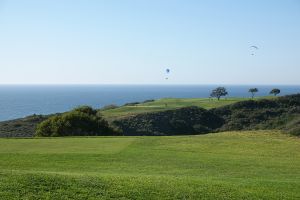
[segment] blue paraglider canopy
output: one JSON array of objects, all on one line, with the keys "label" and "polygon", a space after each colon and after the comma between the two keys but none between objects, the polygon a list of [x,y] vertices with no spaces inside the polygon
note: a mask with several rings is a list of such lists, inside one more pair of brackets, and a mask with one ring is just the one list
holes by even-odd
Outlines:
[{"label": "blue paraglider canopy", "polygon": [[168,68],[164,71],[166,71],[166,78],[164,79],[168,80],[169,79],[168,75],[169,77],[170,69]]}]

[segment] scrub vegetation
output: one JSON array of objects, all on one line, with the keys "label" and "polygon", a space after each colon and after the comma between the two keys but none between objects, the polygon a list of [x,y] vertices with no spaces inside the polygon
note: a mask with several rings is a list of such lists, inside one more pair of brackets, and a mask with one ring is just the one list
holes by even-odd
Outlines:
[{"label": "scrub vegetation", "polygon": [[122,129],[125,135],[170,135],[193,134],[197,134],[213,132],[240,130],[272,130],[274,129],[281,130],[294,135],[300,135],[300,128],[299,124],[300,114],[300,94],[296,95],[292,95],[276,98],[266,99],[248,100],[241,101],[225,106],[223,106],[207,110],[202,108],[194,107],[188,107],[172,110],[160,112],[139,114],[134,116],[115,120],[114,124]]}]

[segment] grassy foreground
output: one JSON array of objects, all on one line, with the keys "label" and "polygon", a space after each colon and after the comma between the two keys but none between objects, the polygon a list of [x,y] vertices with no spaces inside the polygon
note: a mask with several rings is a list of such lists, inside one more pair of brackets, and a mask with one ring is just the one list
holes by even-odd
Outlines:
[{"label": "grassy foreground", "polygon": [[270,131],[259,131],[257,132],[231,132],[194,136],[158,137],[102,137],[80,138],[16,139],[0,139],[0,199],[140,199],[300,199],[300,138],[293,137]]}]

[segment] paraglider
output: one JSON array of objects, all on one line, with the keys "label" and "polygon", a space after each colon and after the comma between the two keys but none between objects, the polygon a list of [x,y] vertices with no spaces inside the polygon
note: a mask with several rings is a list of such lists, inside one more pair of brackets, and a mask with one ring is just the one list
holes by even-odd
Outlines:
[{"label": "paraglider", "polygon": [[170,72],[170,69],[168,67],[166,70],[167,77],[164,79],[168,80],[168,76]]},{"label": "paraglider", "polygon": [[257,46],[253,45],[251,46],[250,46],[252,53],[251,54],[252,56],[256,54],[255,53],[259,48]]}]

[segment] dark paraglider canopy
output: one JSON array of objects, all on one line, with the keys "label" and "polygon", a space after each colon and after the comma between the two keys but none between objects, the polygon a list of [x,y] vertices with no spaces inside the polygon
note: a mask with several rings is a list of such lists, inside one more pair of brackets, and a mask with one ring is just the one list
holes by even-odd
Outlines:
[{"label": "dark paraglider canopy", "polygon": [[260,49],[258,47],[253,45],[252,47],[251,45],[251,48]]},{"label": "dark paraglider canopy", "polygon": [[255,53],[259,48],[257,46],[254,45],[250,46],[251,52],[251,54],[252,56],[256,54]]},{"label": "dark paraglider canopy", "polygon": [[170,69],[167,68],[166,71],[168,73],[170,73]]}]

